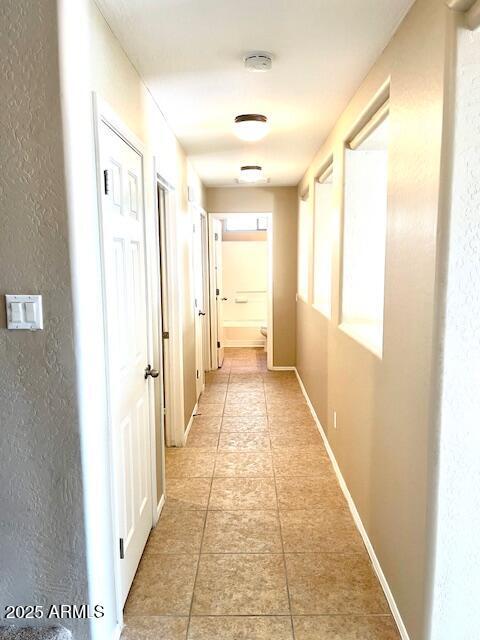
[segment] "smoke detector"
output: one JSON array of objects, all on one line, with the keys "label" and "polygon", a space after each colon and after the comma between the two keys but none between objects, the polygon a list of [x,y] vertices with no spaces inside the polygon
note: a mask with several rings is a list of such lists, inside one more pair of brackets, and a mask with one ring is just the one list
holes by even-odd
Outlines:
[{"label": "smoke detector", "polygon": [[249,71],[254,72],[265,72],[270,70],[272,66],[272,54],[262,51],[253,51],[248,53],[247,53],[244,59],[245,68]]}]

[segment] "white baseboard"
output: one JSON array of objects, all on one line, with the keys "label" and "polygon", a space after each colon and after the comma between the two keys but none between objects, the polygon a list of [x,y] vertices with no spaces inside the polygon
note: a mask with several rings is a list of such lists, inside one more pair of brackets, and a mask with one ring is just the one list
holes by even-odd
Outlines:
[{"label": "white baseboard", "polygon": [[156,520],[155,524],[157,523],[160,517],[162,511],[165,504],[165,494],[162,494],[162,495],[159,502],[157,506],[156,516]]},{"label": "white baseboard", "polygon": [[188,436],[190,430],[193,424],[193,421],[198,409],[198,402],[197,402],[194,407],[193,411],[184,433],[184,437],[183,446],[185,446]]},{"label": "white baseboard", "polygon": [[121,635],[124,627],[125,626],[123,622],[121,624],[117,624],[112,633],[112,640],[120,640]]},{"label": "white baseboard", "polygon": [[402,640],[410,640],[408,633],[392,593],[370,540],[349,490],[341,472],[324,430],[320,422],[296,367],[293,367],[303,394],[314,419],[323,441],[343,493],[346,499],[353,518],[356,525],[362,538],[373,565],[374,570],[378,578],[398,628]]},{"label": "white baseboard", "polygon": [[264,347],[265,343],[265,340],[259,339],[255,339],[247,340],[243,339],[236,340],[230,339],[224,339],[224,346],[228,348],[237,348],[260,347]]},{"label": "white baseboard", "polygon": [[272,366],[268,368],[270,369],[268,370],[275,371],[296,371],[296,367],[294,366]]}]

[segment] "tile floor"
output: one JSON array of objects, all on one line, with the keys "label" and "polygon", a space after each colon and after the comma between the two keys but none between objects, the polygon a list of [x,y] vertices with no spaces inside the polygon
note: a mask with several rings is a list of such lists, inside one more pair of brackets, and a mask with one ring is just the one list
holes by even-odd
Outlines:
[{"label": "tile floor", "polygon": [[157,526],[151,534],[125,607],[125,628],[121,640],[396,640],[400,639],[387,604],[337,482],[319,434],[293,372],[267,372],[264,351],[257,349],[228,349],[222,370],[208,374],[206,387],[185,448],[167,450],[167,502]]}]

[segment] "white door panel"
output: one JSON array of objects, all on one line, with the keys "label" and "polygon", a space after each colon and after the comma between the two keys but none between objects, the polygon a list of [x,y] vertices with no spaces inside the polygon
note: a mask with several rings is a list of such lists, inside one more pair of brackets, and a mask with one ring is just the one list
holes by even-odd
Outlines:
[{"label": "white door panel", "polygon": [[194,306],[196,358],[196,395],[198,400],[204,386],[204,375],[203,340],[204,332],[205,304],[203,284],[202,236],[201,221],[201,215],[196,209],[193,214],[194,223],[193,228],[193,273],[195,302]]},{"label": "white door panel", "polygon": [[224,336],[223,313],[224,294],[223,293],[223,276],[222,253],[222,224],[221,220],[213,219],[214,241],[215,278],[216,296],[217,334],[218,349],[217,354],[219,368],[223,365],[224,355]]},{"label": "white door panel", "polygon": [[124,558],[120,562],[122,603],[125,602],[152,524],[151,468],[150,445],[149,381],[144,379],[144,371],[148,362],[146,278],[143,193],[142,188],[142,157],[103,122],[100,129],[100,148],[102,171],[107,170],[106,178],[107,188],[103,190],[103,250],[104,254],[109,362],[109,390],[116,477],[116,496],[119,532],[123,545]]}]

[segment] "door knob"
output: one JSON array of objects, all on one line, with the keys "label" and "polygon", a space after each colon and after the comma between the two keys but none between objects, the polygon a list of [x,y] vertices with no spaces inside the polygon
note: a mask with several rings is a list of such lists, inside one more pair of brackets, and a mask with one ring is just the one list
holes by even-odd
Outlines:
[{"label": "door knob", "polygon": [[205,316],[206,314],[206,312],[200,311],[198,313],[199,316]]},{"label": "door knob", "polygon": [[222,301],[226,301],[229,299],[226,297],[222,297],[221,299]]},{"label": "door knob", "polygon": [[145,369],[145,374],[144,376],[146,380],[150,375],[152,378],[156,378],[158,377],[160,373],[159,370],[153,369],[149,363]]}]

